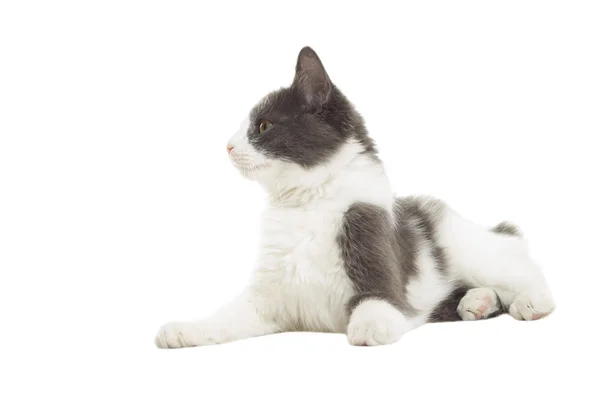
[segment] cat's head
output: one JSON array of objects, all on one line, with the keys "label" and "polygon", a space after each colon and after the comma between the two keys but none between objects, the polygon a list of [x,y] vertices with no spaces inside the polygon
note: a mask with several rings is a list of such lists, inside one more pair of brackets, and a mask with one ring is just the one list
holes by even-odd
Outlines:
[{"label": "cat's head", "polygon": [[287,181],[289,187],[295,187],[294,182],[299,181],[311,173],[328,171],[327,175],[335,174],[335,169],[340,169],[346,159],[350,159],[359,154],[368,154],[372,159],[377,159],[375,147],[366,130],[362,118],[347,99],[331,81],[320,59],[311,48],[305,47],[299,52],[294,79],[290,87],[282,88],[267,95],[255,105],[240,128],[227,145],[229,156],[234,166],[246,177],[268,186]]}]

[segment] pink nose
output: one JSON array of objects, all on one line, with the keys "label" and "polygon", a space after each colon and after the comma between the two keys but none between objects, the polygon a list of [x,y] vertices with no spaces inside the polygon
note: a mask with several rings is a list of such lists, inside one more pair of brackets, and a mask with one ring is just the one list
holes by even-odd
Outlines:
[{"label": "pink nose", "polygon": [[227,148],[227,152],[230,153],[233,149],[235,147],[231,146],[228,145]]}]

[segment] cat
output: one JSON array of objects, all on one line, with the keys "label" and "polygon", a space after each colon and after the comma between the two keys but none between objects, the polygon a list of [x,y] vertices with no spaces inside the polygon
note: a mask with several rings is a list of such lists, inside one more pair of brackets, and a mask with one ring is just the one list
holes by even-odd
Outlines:
[{"label": "cat", "polygon": [[527,245],[519,229],[507,221],[490,229],[466,220],[441,200],[425,196],[395,197],[374,142],[370,137],[360,114],[330,79],[321,61],[313,49],[305,46],[298,55],[292,86],[268,94],[251,111],[226,147],[230,160],[242,175],[261,184],[267,190],[268,204],[262,216],[260,250],[257,264],[247,288],[210,317],[198,321],[169,323],[160,328],[154,342],[160,349],[209,345],[288,331],[344,332],[350,345],[373,346],[395,343],[404,333],[429,322],[486,319],[506,312],[518,320],[537,320],[554,311],[555,303],[541,270],[529,255]]}]

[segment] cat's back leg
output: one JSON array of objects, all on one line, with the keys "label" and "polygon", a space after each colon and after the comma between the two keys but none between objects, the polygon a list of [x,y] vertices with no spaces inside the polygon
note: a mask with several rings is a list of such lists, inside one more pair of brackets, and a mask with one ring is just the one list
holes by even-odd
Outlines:
[{"label": "cat's back leg", "polygon": [[[527,243],[518,228],[506,222],[501,223],[491,229],[465,219],[446,206],[437,229],[439,242],[445,249],[453,274],[461,280],[467,287],[489,289],[495,292],[500,303],[515,319],[534,320],[545,316],[554,310],[555,304],[551,293],[541,269],[529,254]],[[485,290],[477,290],[477,293],[484,294]],[[476,294],[474,289],[472,295]]]}]

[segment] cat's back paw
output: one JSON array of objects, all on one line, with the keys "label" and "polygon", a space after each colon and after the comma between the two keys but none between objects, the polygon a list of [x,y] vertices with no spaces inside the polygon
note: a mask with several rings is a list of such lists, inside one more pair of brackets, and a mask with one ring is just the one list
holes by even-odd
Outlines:
[{"label": "cat's back paw", "polygon": [[540,319],[546,317],[555,310],[555,303],[549,292],[548,292],[530,294],[524,293],[517,296],[509,308],[509,314],[518,320],[525,320],[527,321]]},{"label": "cat's back paw", "polygon": [[501,309],[501,306],[497,295],[493,289],[481,287],[483,288],[478,288],[470,289],[461,300],[458,306],[457,311],[462,320],[474,320],[485,319],[491,316]]}]

